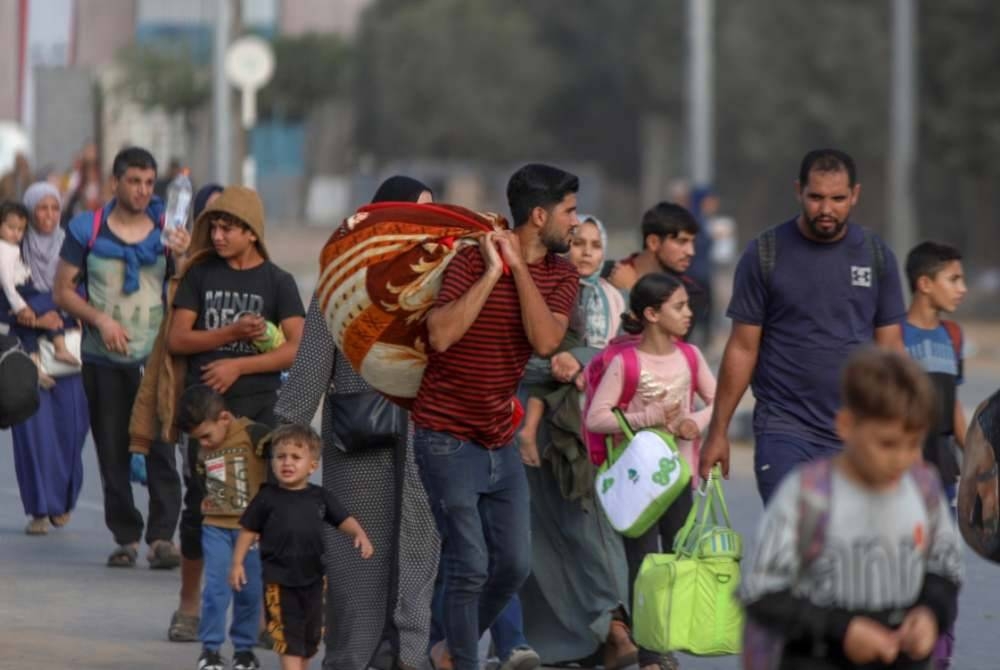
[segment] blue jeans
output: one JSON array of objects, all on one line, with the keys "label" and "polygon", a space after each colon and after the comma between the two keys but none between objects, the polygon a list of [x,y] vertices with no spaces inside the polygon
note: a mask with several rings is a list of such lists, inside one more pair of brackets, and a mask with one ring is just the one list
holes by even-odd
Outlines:
[{"label": "blue jeans", "polygon": [[416,457],[442,539],[442,592],[439,596],[442,629],[457,670],[478,670],[478,639],[499,615],[527,578],[531,568],[531,544],[528,484],[518,450],[512,443],[493,451],[448,434],[417,428],[414,438]]},{"label": "blue jeans", "polygon": [[202,544],[204,559],[205,581],[203,589],[199,638],[204,648],[218,652],[225,640],[225,629],[230,600],[234,601],[233,619],[229,634],[235,651],[251,650],[257,640],[263,596],[260,555],[259,549],[255,544],[247,554],[243,565],[247,582],[238,593],[229,586],[228,579],[234,548],[240,531],[205,525],[202,529]]},{"label": "blue jeans", "polygon": [[501,613],[489,628],[497,657],[502,661],[506,661],[515,649],[529,646],[523,631],[523,613],[519,597],[515,594]]},{"label": "blue jeans", "polygon": [[[523,612],[519,597],[515,594],[489,628],[496,656],[502,661],[506,661],[516,648],[529,646],[523,630]],[[444,633],[441,627],[443,619],[443,589],[436,588],[432,605],[431,646],[444,638]]]},{"label": "blue jeans", "polygon": [[822,458],[832,457],[840,453],[841,448],[813,442],[795,435],[772,433],[755,434],[754,467],[759,495],[766,506],[780,484],[788,473],[801,464]]}]

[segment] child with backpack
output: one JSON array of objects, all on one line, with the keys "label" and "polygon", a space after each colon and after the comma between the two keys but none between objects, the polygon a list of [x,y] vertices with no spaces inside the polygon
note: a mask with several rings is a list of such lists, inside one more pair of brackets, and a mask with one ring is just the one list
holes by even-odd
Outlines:
[{"label": "child with backpack", "polygon": [[954,505],[959,469],[954,447],[963,448],[966,424],[961,404],[957,397],[957,386],[963,382],[962,330],[956,322],[942,319],[942,313],[954,313],[966,292],[960,252],[953,247],[933,242],[923,242],[909,252],[905,267],[912,294],[912,301],[902,326],[904,343],[909,354],[928,374],[936,391],[938,401],[936,419],[924,443],[924,460],[938,468],[949,504]]},{"label": "child with backpack", "polygon": [[948,629],[954,621],[961,574],[961,548],[937,474],[921,461],[921,447],[926,430],[932,425],[935,399],[930,381],[916,363],[898,352],[866,347],[850,356],[841,380],[841,408],[836,417],[836,429],[845,446],[839,455],[800,466],[786,477],[764,513],[755,550],[739,591],[747,613],[743,665],[746,670],[783,669],[828,670],[846,668],[930,668],[930,656],[940,631]]},{"label": "child with backpack", "polygon": [[[663,272],[643,276],[633,287],[630,297],[630,311],[623,316],[623,327],[629,333],[641,336],[634,344],[611,344],[619,349],[610,360],[598,384],[591,390],[585,421],[587,431],[615,435],[620,429],[614,410],[620,408],[632,429],[656,427],[664,429],[677,437],[679,449],[693,471],[697,469],[696,441],[709,421],[716,388],[716,380],[699,350],[681,340],[690,328],[692,315],[686,290],[680,280]],[[670,551],[675,536],[684,524],[692,506],[691,494],[684,494],[675,501],[651,529],[639,538],[624,538],[630,585],[630,600],[634,600],[634,582],[646,554]],[[657,670],[662,667],[676,667],[676,660],[640,647],[639,664],[643,670]],[[694,389],[705,405],[702,409],[694,410]]]},{"label": "child with backpack", "polygon": [[[963,340],[961,328],[956,322],[942,319],[942,313],[954,313],[966,292],[960,251],[951,246],[928,241],[915,246],[908,254],[905,267],[912,294],[912,300],[905,320],[902,324],[903,341],[909,355],[927,372],[936,391],[937,403],[936,421],[928,432],[923,449],[924,461],[935,466],[940,475],[949,506],[955,509],[959,465],[954,448],[964,449],[966,424],[963,408],[957,397],[957,387],[963,382]],[[933,655],[940,668],[949,668],[954,645],[954,630],[944,630]]]}]

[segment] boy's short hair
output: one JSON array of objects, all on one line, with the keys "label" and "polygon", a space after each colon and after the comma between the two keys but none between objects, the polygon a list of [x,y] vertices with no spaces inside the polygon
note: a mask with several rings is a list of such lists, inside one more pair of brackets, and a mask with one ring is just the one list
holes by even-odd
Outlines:
[{"label": "boy's short hair", "polygon": [[852,354],[848,359],[842,375],[841,395],[844,408],[860,420],[902,421],[906,431],[925,431],[935,420],[935,394],[929,378],[919,365],[903,353],[872,346],[867,346]]},{"label": "boy's short hair", "polygon": [[181,432],[189,433],[196,427],[207,421],[216,421],[222,412],[227,409],[223,397],[204,383],[190,386],[184,390],[179,399],[176,423]]},{"label": "boy's short hair", "polygon": [[542,164],[528,164],[516,171],[509,180],[507,187],[507,197],[514,228],[526,223],[535,207],[541,207],[548,210],[561,202],[567,195],[579,192],[579,181],[578,177],[559,168]]},{"label": "boy's short hair", "polygon": [[3,223],[8,217],[13,216],[23,219],[27,222],[30,220],[30,215],[26,206],[19,202],[13,201],[5,201],[0,204],[0,223]]},{"label": "boy's short hair", "polygon": [[908,253],[905,264],[905,269],[908,281],[912,292],[917,291],[917,283],[921,277],[927,277],[933,280],[938,272],[948,263],[962,260],[962,253],[953,246],[932,241],[926,241],[919,244]]},{"label": "boy's short hair", "polygon": [[300,424],[288,424],[277,427],[270,435],[269,442],[271,453],[283,442],[295,442],[307,446],[312,457],[319,460],[322,450],[322,442],[320,437],[311,426]]},{"label": "boy's short hair", "polygon": [[699,225],[696,219],[688,209],[676,203],[662,201],[649,209],[644,213],[641,222],[642,243],[644,247],[648,236],[654,235],[661,239],[666,237],[675,238],[682,233],[688,233],[695,236],[699,231]]},{"label": "boy's short hair", "polygon": [[157,164],[152,154],[146,149],[139,147],[129,147],[122,150],[115,156],[112,166],[112,174],[117,179],[121,179],[125,174],[129,168],[150,169],[157,173]]}]

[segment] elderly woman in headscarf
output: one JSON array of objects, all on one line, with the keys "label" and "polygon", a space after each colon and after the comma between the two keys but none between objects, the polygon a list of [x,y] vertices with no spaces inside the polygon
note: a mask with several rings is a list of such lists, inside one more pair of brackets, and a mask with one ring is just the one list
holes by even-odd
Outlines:
[{"label": "elderly woman in headscarf", "polygon": [[[89,429],[88,408],[81,375],[77,373],[55,378],[55,385],[48,390],[40,389],[40,408],[34,416],[12,428],[15,468],[24,511],[31,518],[25,530],[29,535],[45,535],[51,526],[60,527],[66,525],[76,504],[82,482],[83,469],[81,453]],[[60,226],[61,197],[57,189],[47,182],[37,182],[26,189],[23,200],[32,217],[22,247],[23,258],[30,268],[33,288],[40,293],[51,293],[65,231]],[[57,311],[37,315],[39,322],[62,322],[62,317]]]},{"label": "elderly woman in headscarf", "polygon": [[[322,419],[324,488],[336,492],[344,505],[364,525],[376,550],[375,556],[363,561],[346,537],[327,526],[325,539],[328,592],[326,602],[326,651],[322,667],[340,670],[364,670],[370,666],[426,669],[431,600],[438,563],[439,537],[417,467],[411,441],[403,435],[394,446],[342,451],[332,421],[337,402],[349,403],[352,397],[372,391],[335,345],[316,295],[312,296],[298,353],[274,411],[281,423],[310,423],[325,393]],[[432,202],[432,190],[413,178],[396,176],[381,184],[372,202]]]},{"label": "elderly woman in headscarf", "polygon": [[[628,581],[623,543],[598,506],[593,495],[594,471],[580,438],[582,371],[588,362],[618,334],[627,301],[625,295],[600,276],[607,243],[606,229],[596,217],[582,215],[568,256],[580,273],[581,288],[562,351],[548,360],[536,358],[529,363],[520,392],[523,400],[529,386],[547,385],[544,420],[539,424],[535,448],[522,448],[531,494],[533,565],[528,581],[491,629],[495,641],[521,646],[530,644],[545,663],[579,662],[585,667],[601,664],[607,669],[622,668],[637,662],[637,649],[631,640],[627,622]],[[512,652],[508,649],[496,649],[501,659]]]}]

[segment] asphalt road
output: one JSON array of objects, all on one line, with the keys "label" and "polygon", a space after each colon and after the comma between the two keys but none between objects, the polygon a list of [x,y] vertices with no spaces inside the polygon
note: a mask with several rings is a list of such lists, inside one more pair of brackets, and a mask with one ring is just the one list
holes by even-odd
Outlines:
[{"label": "asphalt road", "polygon": [[[136,569],[108,569],[103,564],[113,544],[103,522],[100,489],[93,447],[89,440],[85,450],[85,483],[78,507],[69,526],[42,537],[28,537],[22,532],[25,524],[15,478],[9,430],[0,432],[0,670],[23,670],[35,668],[176,670],[195,667],[199,645],[166,642],[166,625],[175,606],[179,579],[176,572],[149,571],[142,556]],[[998,667],[996,634],[1000,610],[1000,569],[967,552],[966,579],[961,598],[956,669],[965,670],[988,670]],[[725,490],[736,528],[751,537],[761,508],[752,483],[749,449],[738,449],[732,478]],[[962,393],[963,402],[970,407],[1000,385],[1000,379],[972,371]],[[736,670],[736,658],[684,659],[682,667],[698,670]],[[277,658],[269,653],[260,654],[266,670],[278,669]],[[141,510],[145,508],[144,488],[136,487]]]}]

